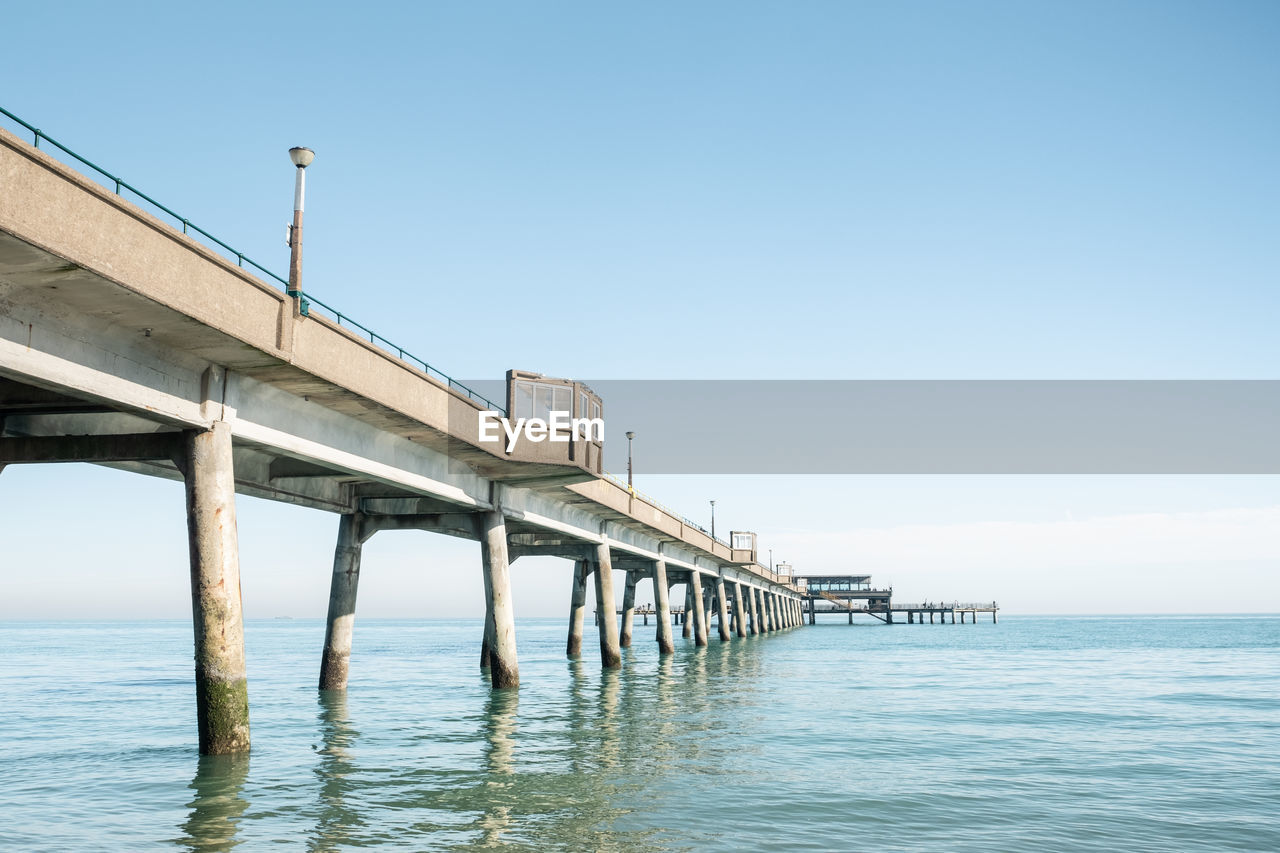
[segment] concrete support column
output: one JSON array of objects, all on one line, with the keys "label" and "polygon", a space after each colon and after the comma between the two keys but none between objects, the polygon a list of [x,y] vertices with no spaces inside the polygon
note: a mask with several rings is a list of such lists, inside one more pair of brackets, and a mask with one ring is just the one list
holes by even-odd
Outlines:
[{"label": "concrete support column", "polygon": [[623,609],[620,635],[619,640],[620,647],[626,648],[630,646],[633,632],[635,591],[638,576],[629,570],[626,574],[622,609]]},{"label": "concrete support column", "polygon": [[616,606],[613,588],[611,557],[608,542],[597,545],[595,565],[595,579],[596,605],[599,616],[598,622],[602,667],[606,669],[620,668],[621,664],[621,657],[618,632],[618,627],[615,611]]},{"label": "concrete support column", "polygon": [[657,638],[660,654],[670,654],[674,652],[674,647],[669,600],[669,589],[667,580],[665,560],[660,559],[655,562],[653,576],[653,581],[657,611]]},{"label": "concrete support column", "polygon": [[740,582],[734,582],[734,608],[736,633],[739,638],[747,637],[746,614],[743,597],[743,588]]},{"label": "concrete support column", "polygon": [[762,634],[764,632],[760,612],[758,596],[758,591],[753,587],[748,586],[746,590],[748,598],[748,608],[750,615],[750,633],[754,635]]},{"label": "concrete support column", "polygon": [[326,629],[318,687],[322,690],[345,690],[348,682],[349,659],[352,646],[354,621],[363,539],[362,533],[363,515],[359,513],[341,515],[334,557]]},{"label": "concrete support column", "polygon": [[707,643],[708,625],[700,573],[695,570],[690,572],[690,582],[689,587],[693,605],[694,640],[697,647],[705,647]]},{"label": "concrete support column", "polygon": [[491,683],[494,688],[518,687],[519,679],[514,620],[514,609],[510,591],[509,564],[505,518],[499,510],[483,513],[481,521],[483,574],[486,599],[486,633],[488,637]]},{"label": "concrete support column", "polygon": [[582,645],[585,615],[585,605],[588,576],[591,572],[591,561],[584,559],[575,560],[571,594],[571,604],[567,644],[567,656],[572,658],[580,655]]},{"label": "concrete support column", "polygon": [[997,612],[993,610],[992,615],[992,620],[993,624],[997,624],[998,623]]},{"label": "concrete support column", "polygon": [[687,639],[692,636],[693,627],[691,618],[694,611],[693,600],[693,590],[692,579],[686,583],[685,592],[685,599],[684,610],[681,617],[682,621],[682,638]]},{"label": "concrete support column", "polygon": [[769,605],[769,593],[763,589],[758,591],[761,612],[763,632],[768,634],[774,630],[774,625],[771,616]]},{"label": "concrete support column", "polygon": [[226,754],[248,751],[250,738],[235,504],[231,432],[230,424],[219,421],[209,430],[184,433],[184,471],[186,491],[194,635],[195,671],[199,751],[203,754]]},{"label": "concrete support column", "polygon": [[729,617],[726,594],[726,585],[722,577],[716,577],[716,593],[718,612],[718,625],[719,637],[722,642],[730,641]]}]

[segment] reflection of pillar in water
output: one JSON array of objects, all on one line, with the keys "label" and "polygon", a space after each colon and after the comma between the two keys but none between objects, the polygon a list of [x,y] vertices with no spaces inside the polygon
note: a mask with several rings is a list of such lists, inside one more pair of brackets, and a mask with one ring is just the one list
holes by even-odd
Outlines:
[{"label": "reflection of pillar in water", "polygon": [[183,833],[182,843],[189,851],[228,850],[240,843],[235,839],[239,821],[249,804],[241,795],[249,767],[249,756],[245,753],[230,755],[199,756],[196,773],[188,787],[195,793],[188,807],[190,811],[186,820],[181,826]]},{"label": "reflection of pillar in water", "polygon": [[514,737],[517,717],[518,691],[492,691],[486,704],[484,730],[486,740],[485,757],[489,777],[485,782],[484,812],[479,822],[486,848],[502,844],[502,835],[511,825],[512,797],[507,782],[497,779],[514,773]]},{"label": "reflection of pillar in water", "polygon": [[349,751],[359,735],[350,723],[347,711],[347,694],[343,692],[321,692],[318,697],[320,732],[322,745],[318,752],[319,760],[314,771],[320,782],[320,808],[316,831],[317,846],[327,850],[350,842],[353,837],[353,829],[363,825],[359,810],[347,802],[347,798],[354,788],[352,778],[356,770]]}]

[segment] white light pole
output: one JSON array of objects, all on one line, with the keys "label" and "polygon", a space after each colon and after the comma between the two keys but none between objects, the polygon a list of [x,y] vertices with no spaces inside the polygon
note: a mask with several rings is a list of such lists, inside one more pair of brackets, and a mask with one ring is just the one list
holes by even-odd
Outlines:
[{"label": "white light pole", "polygon": [[301,291],[302,242],[305,186],[305,168],[311,164],[315,156],[314,151],[304,147],[294,147],[289,150],[290,158],[296,168],[296,173],[293,222],[289,230],[289,245],[291,250],[288,291],[289,295],[297,297]]},{"label": "white light pole", "polygon": [[710,500],[711,512],[711,537],[715,540],[715,508],[716,500]]}]

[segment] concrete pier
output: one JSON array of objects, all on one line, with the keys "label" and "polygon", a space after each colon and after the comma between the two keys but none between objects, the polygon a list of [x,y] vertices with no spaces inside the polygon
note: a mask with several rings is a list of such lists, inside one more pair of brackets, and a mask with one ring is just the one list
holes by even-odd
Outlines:
[{"label": "concrete pier", "polygon": [[635,572],[627,571],[626,576],[623,599],[621,628],[619,638],[619,644],[621,648],[630,647],[632,638],[635,606],[635,590],[638,577]]},{"label": "concrete pier", "polygon": [[488,511],[481,516],[481,542],[486,608],[486,629],[492,687],[497,688],[517,687],[519,682],[513,607],[510,588],[509,565],[505,519],[501,511]]},{"label": "concrete pier", "polygon": [[703,647],[707,646],[708,624],[700,573],[694,569],[690,574],[690,593],[693,603],[694,640],[697,647]]},{"label": "concrete pier", "polygon": [[588,577],[591,571],[591,561],[584,559],[575,560],[574,571],[571,590],[571,604],[567,644],[567,656],[572,658],[581,655],[585,615],[585,603]]},{"label": "concrete pier", "polygon": [[736,633],[739,638],[745,638],[747,635],[746,620],[746,615],[743,597],[743,587],[740,582],[734,581],[734,588],[733,600],[734,608],[734,622]]},{"label": "concrete pier", "polygon": [[665,560],[660,559],[655,562],[653,573],[653,581],[657,610],[657,624],[656,637],[660,654],[672,654],[674,650],[669,600],[669,588],[667,580]]},{"label": "concrete pier", "polygon": [[685,602],[682,614],[681,613],[682,638],[688,639],[692,636],[693,628],[691,617],[694,611],[693,598],[693,583],[691,579],[686,585],[685,594]]},{"label": "concrete pier", "polygon": [[750,635],[757,635],[763,633],[758,597],[757,592],[754,587],[748,586],[746,590],[748,610],[750,618]]},{"label": "concrete pier", "polygon": [[731,636],[729,624],[729,618],[726,594],[726,586],[722,577],[716,577],[716,594],[718,613],[718,625],[719,637],[722,642],[728,642]]},{"label": "concrete pier", "polygon": [[226,754],[247,751],[250,747],[250,735],[236,519],[231,424],[219,421],[206,431],[185,432],[183,470],[186,489],[194,636],[195,671],[199,751],[204,754]]},{"label": "concrete pier", "polygon": [[363,539],[362,535],[363,515],[358,513],[340,515],[339,530],[335,550],[326,628],[319,681],[319,690],[345,690],[348,682],[349,659],[352,646],[354,621]]},{"label": "concrete pier", "polygon": [[612,669],[621,667],[621,656],[617,621],[614,615],[615,607],[610,549],[606,542],[596,546],[595,575],[596,607],[599,615],[598,622],[602,668]]}]

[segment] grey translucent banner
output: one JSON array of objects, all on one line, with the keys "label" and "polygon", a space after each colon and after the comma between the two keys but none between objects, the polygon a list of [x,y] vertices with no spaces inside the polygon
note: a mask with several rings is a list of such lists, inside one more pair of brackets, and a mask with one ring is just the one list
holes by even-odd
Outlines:
[{"label": "grey translucent banner", "polygon": [[[591,380],[587,382],[604,400],[606,469],[623,474],[627,467],[627,430],[637,433],[633,445],[637,470],[657,474],[1280,474],[1280,380],[1132,381]],[[468,383],[494,399],[505,399],[502,382]]]}]

